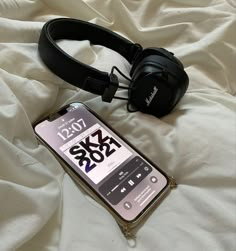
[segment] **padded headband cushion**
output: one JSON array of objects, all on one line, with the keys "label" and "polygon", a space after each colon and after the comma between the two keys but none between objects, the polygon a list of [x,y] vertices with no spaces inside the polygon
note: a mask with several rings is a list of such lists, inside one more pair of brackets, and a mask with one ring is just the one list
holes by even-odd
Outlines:
[{"label": "padded headband cushion", "polygon": [[75,59],[66,53],[56,44],[56,40],[62,39],[81,40],[90,40],[92,44],[96,44],[104,46],[116,51],[124,57],[131,63],[133,62],[135,57],[142,51],[142,47],[134,43],[109,30],[97,25],[76,19],[62,18],[54,19],[46,23],[43,27],[39,41],[39,52],[42,59],[49,69],[66,81],[85,90],[89,91],[95,94],[102,95],[110,82],[110,77],[108,73],[100,71],[81,62]]}]

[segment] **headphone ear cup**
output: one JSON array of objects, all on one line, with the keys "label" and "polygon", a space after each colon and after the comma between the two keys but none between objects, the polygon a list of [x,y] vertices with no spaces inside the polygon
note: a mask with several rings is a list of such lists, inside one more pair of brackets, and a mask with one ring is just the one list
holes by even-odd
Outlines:
[{"label": "headphone ear cup", "polygon": [[149,48],[152,49],[153,55],[161,56],[165,58],[170,60],[172,62],[176,64],[176,66],[181,67],[179,68],[184,69],[184,67],[180,60],[173,55],[175,54],[163,48]]},{"label": "headphone ear cup", "polygon": [[154,114],[158,117],[162,116],[170,112],[184,94],[188,86],[188,77],[184,70],[175,63],[168,59],[158,55],[149,55],[141,60],[134,68],[132,74],[132,88],[129,95],[130,103],[134,105],[138,109],[143,112],[147,113]]},{"label": "headphone ear cup", "polygon": [[134,81],[132,88],[129,93],[129,103],[133,106],[138,110],[142,112],[152,114],[159,117],[166,115],[172,109],[172,105],[171,105],[173,97],[171,91],[166,83],[159,74],[154,73],[146,74],[142,73],[140,77]]},{"label": "headphone ear cup", "polygon": [[144,68],[147,72],[148,71],[147,68],[152,72],[160,71],[169,73],[177,78],[184,74],[184,70],[179,67],[178,65],[174,63],[170,60],[166,58],[156,55],[151,55],[144,58],[136,65],[135,69],[133,69],[133,73],[132,78],[135,79],[137,78],[140,73]]},{"label": "headphone ear cup", "polygon": [[159,56],[159,57],[167,60],[170,62],[174,63],[176,67],[178,67],[182,70],[184,69],[183,64],[176,58],[172,52],[170,52],[163,48],[146,48],[148,49],[144,49],[141,54],[137,57],[131,68],[130,72],[130,76],[132,77],[134,72],[136,68],[140,63],[141,61],[150,56]]}]

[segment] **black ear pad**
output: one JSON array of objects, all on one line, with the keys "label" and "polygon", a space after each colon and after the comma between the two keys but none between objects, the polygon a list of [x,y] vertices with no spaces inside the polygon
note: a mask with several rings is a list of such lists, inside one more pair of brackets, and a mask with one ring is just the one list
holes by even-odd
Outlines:
[{"label": "black ear pad", "polygon": [[146,57],[139,62],[133,70],[131,78],[135,80],[138,76],[142,70],[145,66],[153,66],[152,70],[155,71],[155,69],[157,69],[161,70],[178,78],[185,73],[184,70],[175,63],[169,59],[161,56],[156,55],[152,55]]},{"label": "black ear pad", "polygon": [[163,48],[146,48],[148,49],[144,49],[135,60],[135,61],[132,65],[132,67],[130,71],[130,76],[132,77],[134,71],[141,61],[145,58],[149,56],[153,56],[154,55],[159,56],[163,58],[170,59],[168,60],[176,64],[176,66],[180,68],[180,69],[184,69],[183,64],[176,58],[172,52],[170,52]]},{"label": "black ear pad", "polygon": [[148,48],[152,50],[152,54],[155,55],[163,56],[164,57],[170,60],[174,63],[178,65],[181,69],[184,69],[184,67],[180,60],[179,60],[173,55],[175,54],[163,48]]},{"label": "black ear pad", "polygon": [[154,114],[158,117],[162,116],[170,112],[184,94],[188,86],[189,79],[182,66],[165,57],[157,55],[151,55],[143,58],[136,66],[132,71],[132,80],[131,89],[129,93],[129,102],[133,105],[139,110],[146,113]]}]

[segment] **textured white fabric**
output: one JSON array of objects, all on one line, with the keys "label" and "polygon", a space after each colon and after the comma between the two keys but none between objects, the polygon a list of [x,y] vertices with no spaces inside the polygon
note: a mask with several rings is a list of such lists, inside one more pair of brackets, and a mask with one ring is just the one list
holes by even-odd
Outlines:
[{"label": "textured white fabric", "polygon": [[[0,0],[0,178],[0,251],[50,251],[135,250],[139,251],[154,250],[168,251],[172,250],[191,251],[207,250],[222,251],[235,251],[236,213],[236,99],[236,4],[235,0],[175,0],[171,1],[149,0],[85,0],[81,1],[75,0]],[[137,233],[136,247],[130,247],[111,215],[72,182],[49,151],[36,141],[31,124],[37,119],[72,101],[82,101],[99,114],[112,126],[170,175],[175,177],[179,185],[160,205]],[[37,50],[37,43],[41,28],[45,21],[58,17],[73,17],[99,24],[147,47],[164,47],[172,51],[184,64],[190,79],[190,86],[185,96],[171,114],[160,119],[140,113],[127,113],[125,102],[116,100],[110,104],[102,103],[101,98],[76,88],[63,81],[49,71],[40,60]],[[89,41],[61,41],[60,45],[73,56],[102,70],[109,71],[114,64],[128,75],[131,66],[118,54],[100,46],[90,46]],[[121,79],[124,84],[128,83]]]}]

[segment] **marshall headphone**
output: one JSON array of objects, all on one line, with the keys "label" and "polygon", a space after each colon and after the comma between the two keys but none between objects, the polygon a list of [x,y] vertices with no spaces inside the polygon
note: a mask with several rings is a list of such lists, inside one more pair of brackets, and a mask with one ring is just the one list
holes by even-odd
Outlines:
[{"label": "marshall headphone", "polygon": [[[80,20],[67,18],[59,18],[57,19],[52,19],[43,26],[39,41],[39,54],[44,62],[50,70],[69,83],[82,89],[101,96],[104,102],[111,102],[113,98],[127,99],[128,103],[127,107],[129,111],[133,111],[137,110],[160,117],[169,113],[183,96],[187,89],[189,80],[182,64],[172,53],[162,48],[149,48],[143,49],[141,45],[134,43],[111,31],[100,26]],[[109,48],[121,54],[132,66],[130,72],[130,79],[125,76],[113,65],[111,73],[100,71],[75,59],[63,51],[55,42],[60,39],[81,40],[89,40],[93,44],[101,45]],[[114,70],[116,70],[130,81],[129,87],[119,86],[118,77],[114,74]],[[118,88],[128,89],[128,98],[116,97],[115,94]],[[132,106],[136,110],[131,110]]]}]

